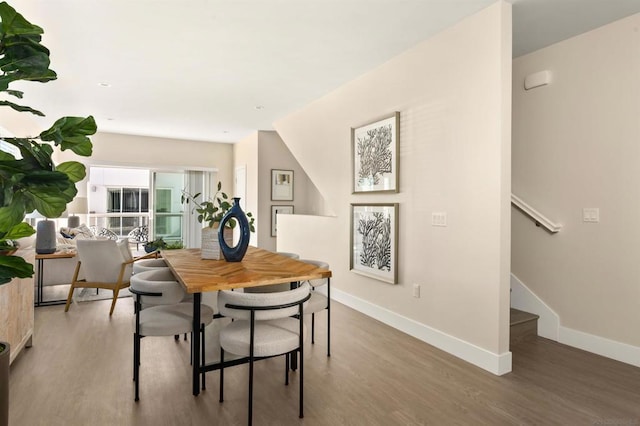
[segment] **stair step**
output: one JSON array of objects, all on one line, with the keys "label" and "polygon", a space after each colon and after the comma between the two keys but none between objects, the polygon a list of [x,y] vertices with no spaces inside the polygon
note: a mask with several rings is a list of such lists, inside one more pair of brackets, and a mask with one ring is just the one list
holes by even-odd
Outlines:
[{"label": "stair step", "polygon": [[510,313],[510,345],[512,346],[520,342],[533,339],[537,336],[537,322],[540,316],[534,314],[511,308]]},{"label": "stair step", "polygon": [[530,321],[536,321],[539,319],[539,315],[527,312],[512,308],[510,308],[510,324],[511,326],[523,323]]}]

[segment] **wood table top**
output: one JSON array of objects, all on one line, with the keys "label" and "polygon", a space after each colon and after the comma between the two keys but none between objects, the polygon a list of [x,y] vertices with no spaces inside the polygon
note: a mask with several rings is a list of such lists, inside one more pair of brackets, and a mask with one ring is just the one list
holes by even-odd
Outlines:
[{"label": "wood table top", "polygon": [[49,254],[37,254],[36,252],[35,259],[52,259],[71,258],[75,257],[77,253],[74,249],[69,251],[57,251],[53,253]]},{"label": "wood table top", "polygon": [[224,260],[201,259],[201,249],[165,250],[161,252],[163,258],[171,269],[176,277],[184,286],[188,293],[195,293],[257,286],[331,277],[331,271],[266,250],[250,246],[241,262],[228,262]]}]

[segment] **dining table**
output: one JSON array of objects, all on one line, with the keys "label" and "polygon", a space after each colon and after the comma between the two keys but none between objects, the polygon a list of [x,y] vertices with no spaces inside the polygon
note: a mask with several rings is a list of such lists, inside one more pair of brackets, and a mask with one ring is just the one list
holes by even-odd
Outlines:
[{"label": "dining table", "polygon": [[[200,249],[163,250],[161,254],[177,280],[183,285],[187,293],[193,294],[193,336],[198,336],[200,328],[200,314],[202,298],[202,293],[284,283],[295,283],[315,279],[329,278],[333,275],[330,270],[276,253],[265,249],[249,246],[245,255],[240,262],[230,262],[224,260],[203,259]],[[201,358],[200,338],[194,338],[192,351],[193,357],[192,367],[193,395],[197,396],[200,391],[200,376],[202,372],[218,369],[220,365],[206,365]]]}]

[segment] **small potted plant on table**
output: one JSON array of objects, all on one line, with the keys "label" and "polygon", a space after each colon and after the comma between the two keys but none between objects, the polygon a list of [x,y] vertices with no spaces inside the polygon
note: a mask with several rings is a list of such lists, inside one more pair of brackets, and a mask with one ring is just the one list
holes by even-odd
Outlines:
[{"label": "small potted plant on table", "polygon": [[[222,185],[219,181],[217,185],[217,190],[212,199],[201,201],[196,200],[201,196],[201,193],[191,194],[183,189],[181,200],[183,204],[193,204],[195,213],[198,213],[197,222],[206,224],[202,230],[202,258],[220,260],[223,258],[218,241],[219,225],[226,213],[231,209],[232,205],[229,201],[228,195],[222,191]],[[232,219],[227,222],[223,231],[224,239],[227,244],[231,246],[233,242],[233,230],[236,226],[236,221]],[[255,232],[255,219],[251,212],[246,212],[251,232]]]}]

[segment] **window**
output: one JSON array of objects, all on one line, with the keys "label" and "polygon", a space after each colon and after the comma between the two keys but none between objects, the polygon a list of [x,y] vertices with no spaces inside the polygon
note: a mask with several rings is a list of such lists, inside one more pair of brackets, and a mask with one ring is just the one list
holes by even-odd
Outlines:
[{"label": "window", "polygon": [[[107,213],[111,214],[108,218],[106,227],[121,236],[125,236],[136,227],[147,224],[149,205],[149,193],[148,188],[107,188]],[[141,216],[140,213],[148,213]]]}]

